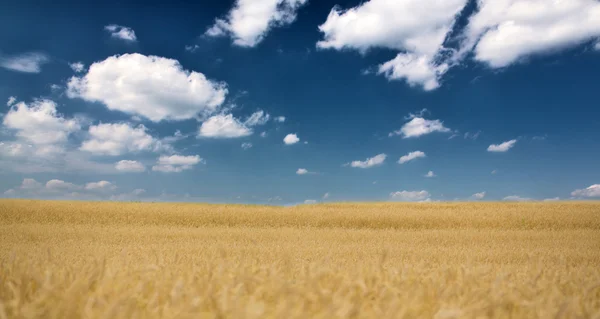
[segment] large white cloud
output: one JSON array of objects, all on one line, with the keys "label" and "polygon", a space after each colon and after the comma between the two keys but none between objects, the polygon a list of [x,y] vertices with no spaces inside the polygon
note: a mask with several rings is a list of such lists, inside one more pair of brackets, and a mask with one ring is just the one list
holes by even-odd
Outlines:
[{"label": "large white cloud", "polygon": [[600,197],[600,184],[595,184],[583,189],[578,189],[572,192],[571,195],[575,197]]},{"label": "large white cloud", "polygon": [[435,132],[450,132],[450,129],[444,126],[440,120],[429,120],[419,117],[414,117],[408,122],[402,126],[400,130],[397,130],[388,134],[388,136],[400,135],[406,138],[417,137]]},{"label": "large white cloud", "polygon": [[209,80],[201,73],[183,69],[177,60],[154,56],[147,56],[136,53],[112,56],[102,61],[94,63],[90,66],[87,73],[81,77],[72,77],[68,83],[67,95],[72,98],[78,97],[88,101],[101,102],[106,105],[109,109],[142,116],[156,122],[163,120],[182,120],[194,118],[198,114],[207,115],[215,112],[223,102],[228,91],[225,84]]},{"label": "large white cloud", "polygon": [[477,0],[478,10],[470,19],[465,32],[466,39],[461,53],[464,54],[474,48],[474,58],[493,67],[504,67],[513,63],[524,57],[560,50],[600,37],[600,2],[595,0]]},{"label": "large white cloud", "polygon": [[199,137],[214,138],[237,138],[251,135],[254,132],[250,128],[230,114],[226,115],[222,114],[218,114],[209,118],[202,123],[199,129],[198,135]]},{"label": "large white cloud", "polygon": [[49,58],[46,54],[35,52],[30,52],[21,54],[9,56],[4,56],[0,55],[0,67],[14,71],[28,73],[40,73],[42,65],[47,63],[51,60]]},{"label": "large white cloud", "polygon": [[53,154],[62,152],[64,145],[67,141],[70,134],[77,131],[81,128],[77,120],[65,118],[57,112],[56,103],[50,100],[36,100],[29,104],[22,102],[13,105],[3,120],[3,126],[8,129],[14,131],[17,138],[16,142],[2,144],[0,151],[16,156],[20,155],[35,154],[40,156]]},{"label": "large white cloud", "polygon": [[512,148],[516,144],[517,140],[513,139],[502,143],[500,144],[490,144],[487,150],[489,152],[505,152]]},{"label": "large white cloud", "polygon": [[197,155],[189,156],[175,155],[170,156],[160,156],[158,160],[156,165],[152,167],[152,171],[158,171],[168,173],[176,173],[191,169],[196,165],[200,163],[204,163],[204,161],[201,157]]},{"label": "large white cloud", "polygon": [[400,52],[396,58],[380,65],[379,73],[384,74],[390,79],[404,79],[411,85],[420,85],[426,90],[431,90],[439,87],[439,77],[447,71],[448,65],[440,60],[438,56],[443,49],[442,44],[454,24],[457,15],[466,4],[467,0],[448,0],[444,1],[428,0],[370,0],[343,12],[339,7],[334,7],[324,23],[318,27],[323,34],[323,39],[316,44],[319,48],[340,50],[345,49],[353,49],[364,53],[372,48],[387,48],[396,50]]},{"label": "large white cloud", "polygon": [[405,155],[400,157],[398,161],[399,164],[403,164],[410,161],[420,158],[422,158],[426,157],[426,154],[424,152],[420,151],[412,151],[414,152],[409,152],[409,153]]},{"label": "large white cloud", "polygon": [[152,151],[158,151],[167,147],[147,133],[147,129],[143,124],[133,128],[129,123],[107,123],[95,125],[89,127],[89,138],[82,143],[80,150],[92,153],[96,155],[103,155],[118,156],[129,152]]},{"label": "large white cloud", "polygon": [[424,201],[430,199],[430,193],[424,190],[418,191],[410,191],[402,190],[404,191],[399,191],[391,193],[390,192],[390,197],[392,200],[407,201]]},{"label": "large white cloud", "polygon": [[260,43],[271,28],[291,24],[296,18],[296,11],[302,6],[308,2],[308,0],[237,0],[233,7],[225,19],[216,19],[215,24],[206,31],[205,35],[214,37],[221,36],[231,36],[235,45],[246,47],[253,47]]},{"label": "large white cloud", "polygon": [[387,157],[387,155],[382,153],[375,156],[367,159],[363,161],[355,160],[348,164],[352,167],[359,168],[370,168],[376,166],[382,165]]}]

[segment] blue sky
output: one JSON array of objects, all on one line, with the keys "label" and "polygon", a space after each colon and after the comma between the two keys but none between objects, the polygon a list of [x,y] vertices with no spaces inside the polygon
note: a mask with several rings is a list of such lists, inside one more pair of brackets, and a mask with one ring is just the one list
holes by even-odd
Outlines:
[{"label": "blue sky", "polygon": [[0,114],[0,193],[3,197],[261,203],[284,205],[317,201],[414,201],[592,199],[600,197],[600,113],[598,91],[600,64],[600,2],[593,0],[548,1],[542,0],[455,0],[443,1],[407,0],[385,1],[237,0],[190,3],[149,1],[142,5],[132,1],[106,1],[97,4],[8,1],[0,13]]}]

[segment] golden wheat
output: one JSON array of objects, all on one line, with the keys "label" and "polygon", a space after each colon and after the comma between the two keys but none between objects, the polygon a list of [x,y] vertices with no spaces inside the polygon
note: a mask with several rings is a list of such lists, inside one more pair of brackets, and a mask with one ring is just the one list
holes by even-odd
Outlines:
[{"label": "golden wheat", "polygon": [[306,205],[290,208],[239,205],[117,203],[4,200],[0,203],[0,318],[415,318],[600,318],[600,203],[479,203],[392,204],[388,203]]}]

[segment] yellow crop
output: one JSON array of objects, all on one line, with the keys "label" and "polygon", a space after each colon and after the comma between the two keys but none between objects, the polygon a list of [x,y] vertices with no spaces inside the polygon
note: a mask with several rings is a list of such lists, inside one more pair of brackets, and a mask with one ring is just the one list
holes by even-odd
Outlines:
[{"label": "yellow crop", "polygon": [[245,205],[117,203],[14,200],[0,200],[0,318],[407,318],[600,318],[600,203],[444,203],[422,204],[381,203],[303,205],[289,208]]}]

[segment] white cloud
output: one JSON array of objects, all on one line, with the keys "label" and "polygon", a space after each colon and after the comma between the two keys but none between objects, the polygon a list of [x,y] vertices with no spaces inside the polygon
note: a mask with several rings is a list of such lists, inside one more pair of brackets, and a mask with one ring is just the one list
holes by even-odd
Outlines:
[{"label": "white cloud", "polygon": [[504,67],[516,62],[525,57],[559,51],[600,37],[600,2],[593,0],[550,1],[546,0],[478,0],[478,11],[470,17],[468,25],[464,33],[465,41],[461,50],[461,56],[474,49],[474,58],[495,68]]},{"label": "white cloud", "polygon": [[170,156],[160,156],[158,160],[156,165],[152,167],[152,171],[158,171],[167,173],[176,172],[176,173],[191,169],[199,163],[204,163],[204,160],[197,155],[189,156],[175,155]]},{"label": "white cloud", "polygon": [[73,119],[66,119],[60,115],[57,111],[55,102],[48,100],[36,100],[28,105],[22,101],[12,106],[10,110],[5,116],[3,120],[3,125],[8,129],[16,131],[15,135],[21,143],[12,143],[10,147],[14,156],[24,150],[25,146],[33,144],[32,151],[39,155],[45,155],[62,152],[62,147],[67,141],[70,134],[81,129],[79,123]]},{"label": "white cloud", "polygon": [[112,184],[111,182],[105,181],[101,181],[97,182],[91,182],[86,184],[84,188],[86,190],[94,192],[111,192],[117,189],[116,185]]},{"label": "white cloud", "polygon": [[360,168],[368,168],[380,165],[382,165],[387,157],[387,155],[383,153],[370,158],[368,158],[364,161],[352,161],[350,164],[351,167]]},{"label": "white cloud", "polygon": [[260,133],[260,137],[264,138],[265,137],[267,136],[267,132],[265,131]]},{"label": "white cloud", "polygon": [[432,171],[430,171],[425,175],[424,176],[429,178],[436,177],[435,173]]},{"label": "white cloud", "polygon": [[143,172],[147,169],[146,168],[143,164],[137,161],[133,160],[121,160],[115,164],[115,168],[119,171],[124,172],[132,172],[136,173],[139,172]]},{"label": "white cloud", "polygon": [[316,204],[317,202],[317,200],[309,199],[308,199],[304,201],[304,204]]},{"label": "white cloud", "polygon": [[419,191],[409,191],[403,190],[405,191],[399,191],[391,193],[390,192],[390,197],[392,200],[407,201],[424,201],[428,199],[430,199],[430,195],[427,191],[423,190]]},{"label": "white cloud", "polygon": [[68,82],[67,95],[72,98],[81,98],[87,101],[101,102],[111,110],[120,111],[129,114],[142,116],[155,122],[166,120],[184,120],[193,118],[199,114],[206,115],[214,113],[223,102],[228,91],[225,84],[211,81],[199,72],[184,70],[177,60],[154,56],[147,56],[135,53],[111,56],[102,61],[94,63],[89,67],[87,74],[81,77],[72,77]]},{"label": "white cloud", "polygon": [[104,27],[105,30],[110,33],[111,37],[120,39],[126,41],[134,42],[138,40],[133,29],[129,28],[129,27],[117,25],[116,24],[112,24]]},{"label": "white cloud", "polygon": [[325,193],[322,197],[322,199],[328,199],[330,197],[330,193],[326,192],[328,193]]},{"label": "white cloud", "polygon": [[66,182],[65,181],[56,179],[51,179],[53,180],[48,181],[45,186],[46,189],[52,191],[72,191],[80,189],[82,187],[72,183]]},{"label": "white cloud", "polygon": [[512,196],[507,196],[502,199],[505,201],[515,201],[519,202],[532,201],[532,199],[531,198],[527,198],[521,197],[517,195],[510,195]]},{"label": "white cloud", "polygon": [[74,72],[79,73],[83,72],[85,69],[85,65],[81,62],[75,62],[73,63],[69,63],[69,66]]},{"label": "white cloud", "polygon": [[153,151],[159,151],[166,147],[160,142],[147,133],[146,127],[140,124],[136,128],[127,123],[108,123],[106,124],[100,124],[89,127],[89,138],[83,142],[79,150],[89,152],[96,155],[103,155],[116,156],[124,154],[128,152]]},{"label": "white cloud", "polygon": [[552,198],[547,198],[542,201],[546,202],[549,202],[560,201],[560,198],[559,197],[556,197]]},{"label": "white cloud", "polygon": [[410,161],[420,158],[422,158],[426,157],[426,154],[424,152],[420,151],[412,151],[414,152],[410,152],[406,155],[400,157],[398,161],[399,164],[403,164]]},{"label": "white cloud", "polygon": [[487,149],[488,152],[505,152],[512,148],[516,143],[518,141],[514,139],[513,140],[507,141],[500,144],[491,144]]},{"label": "white cloud", "polygon": [[486,196],[486,192],[484,191],[485,192],[476,193],[471,196],[475,199],[479,199],[478,200],[482,199]]},{"label": "white cloud", "polygon": [[575,197],[600,197],[600,184],[595,184],[583,189],[578,189],[572,192],[571,195]]},{"label": "white cloud", "polygon": [[225,19],[216,19],[215,24],[206,31],[205,35],[213,37],[222,36],[231,36],[234,44],[238,46],[247,47],[253,47],[260,43],[270,30],[275,27],[284,26],[292,23],[296,17],[296,11],[302,6],[308,2],[308,0],[237,0],[233,7]]},{"label": "white cloud", "polygon": [[245,150],[249,149],[253,147],[253,144],[248,142],[243,143],[241,144],[241,148]]},{"label": "white cloud", "polygon": [[261,110],[259,110],[251,115],[244,123],[246,126],[250,126],[250,127],[259,125],[263,125],[267,123],[270,118],[270,115]]},{"label": "white cloud", "polygon": [[466,4],[466,0],[433,1],[429,0],[370,0],[343,12],[338,6],[332,9],[325,23],[319,26],[319,30],[323,33],[324,39],[316,44],[319,48],[340,50],[351,49],[364,53],[373,48],[389,48],[400,52],[396,58],[379,66],[379,73],[384,74],[390,79],[405,79],[411,86],[420,85],[426,90],[431,90],[439,87],[439,77],[445,73],[449,66],[438,58],[443,49],[442,45],[444,40],[454,24],[456,16]]},{"label": "white cloud", "polygon": [[419,117],[414,117],[408,122],[403,125],[400,130],[395,131],[388,134],[388,136],[402,135],[404,138],[408,138],[417,137],[435,132],[450,132],[450,129],[444,126],[440,120],[427,120],[423,118]]},{"label": "white cloud", "polygon": [[8,100],[6,105],[10,107],[11,106],[16,102],[16,97],[12,96],[11,95],[8,99]]},{"label": "white cloud", "polygon": [[196,44],[194,45],[186,45],[185,48],[186,51],[193,53],[199,49],[200,47],[200,46]]},{"label": "white cloud", "polygon": [[254,132],[244,124],[242,123],[231,114],[226,115],[222,114],[218,114],[211,117],[204,121],[200,127],[198,135],[199,137],[214,138],[237,138],[251,135]]},{"label": "white cloud", "polygon": [[42,184],[35,180],[36,179],[29,178],[25,178],[22,183],[20,187],[20,189],[27,190],[36,190],[42,188]]},{"label": "white cloud", "polygon": [[285,122],[286,118],[285,116],[278,116],[274,118],[275,121],[281,123]]},{"label": "white cloud", "polygon": [[50,60],[48,56],[42,53],[34,52],[30,52],[17,55],[8,56],[4,56],[0,55],[0,67],[15,71],[26,73],[40,73],[42,65],[48,63]]},{"label": "white cloud", "polygon": [[300,141],[300,140],[296,134],[289,134],[285,136],[283,140],[286,145],[290,145],[295,144]]},{"label": "white cloud", "polygon": [[303,168],[299,168],[296,172],[297,175],[304,175],[309,173],[309,171],[307,169]]},{"label": "white cloud", "polygon": [[497,174],[498,171],[495,169],[491,171],[492,176],[493,175]]}]

